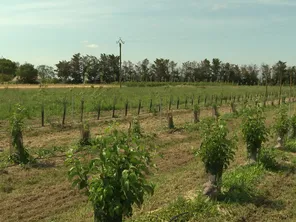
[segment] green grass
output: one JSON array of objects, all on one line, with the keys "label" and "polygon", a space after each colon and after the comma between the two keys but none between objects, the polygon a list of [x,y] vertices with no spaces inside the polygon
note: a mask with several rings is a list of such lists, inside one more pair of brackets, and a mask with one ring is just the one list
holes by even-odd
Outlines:
[{"label": "green grass", "polygon": [[[134,216],[126,221],[168,221],[172,218],[179,215],[175,221],[244,221],[296,221],[296,173],[295,141],[288,141],[285,151],[272,150],[265,160],[269,161],[275,154],[277,161],[278,167],[244,166],[247,161],[245,144],[240,142],[235,161],[231,165],[223,177],[223,195],[216,201],[210,201],[201,195],[202,185],[207,179],[203,166],[199,158],[194,155],[195,151],[199,147],[201,140],[198,130],[198,124],[189,123],[187,119],[176,123],[179,130],[174,132],[168,132],[165,122],[153,122],[154,125],[159,124],[146,132],[143,125],[143,142],[146,146],[157,147],[154,160],[159,167],[149,179],[156,184],[155,196],[147,197],[141,209],[135,208]],[[0,170],[0,200],[5,211],[6,215],[11,215],[11,221],[17,221],[17,215],[26,217],[35,221],[80,221],[93,221],[92,214],[92,208],[83,194],[76,194],[67,179],[67,168],[64,164],[64,157],[54,157],[64,153],[79,140],[78,132],[76,137],[69,137],[67,141],[61,141],[64,137],[57,137],[57,141],[51,140],[42,146],[27,147],[31,154],[44,159],[37,160],[39,165],[31,166],[27,168],[18,166],[5,168],[5,163]],[[238,87],[230,86],[201,88],[192,86],[186,87],[173,87],[169,93],[165,87],[141,88],[128,87],[122,89],[122,100],[129,98],[137,103],[139,97],[146,98],[145,108],[149,103],[151,92],[158,91],[165,95],[183,98],[193,92],[195,96],[221,92],[222,89],[229,90],[229,94],[251,92],[255,94],[259,92],[264,93],[264,87]],[[106,101],[112,102],[113,96],[121,89],[90,89],[73,89],[71,93],[70,89],[46,89],[46,98],[53,101],[65,92],[70,95],[75,93],[75,102],[79,103],[79,92],[84,92],[86,95],[104,90]],[[30,136],[30,140],[40,140],[44,137],[65,135],[79,129],[70,127],[64,130],[34,128],[32,132],[25,132],[24,139]],[[32,105],[39,106],[37,100],[30,99],[39,90],[16,90],[8,89],[6,96],[11,96],[15,100],[23,100],[24,105],[28,107]],[[227,120],[231,132],[240,134],[240,117],[232,114],[225,114],[221,117]],[[268,119],[272,121],[276,107],[267,107],[266,112]],[[6,150],[0,154],[0,163],[4,163],[10,153]],[[33,118],[39,116],[39,110],[29,109]],[[91,127],[105,128],[107,123],[103,121]],[[86,101],[86,112],[91,111],[91,104]],[[146,121],[154,121],[159,118],[150,116]],[[3,99],[5,90],[0,91],[1,99]],[[123,121],[119,121],[126,129],[127,123]],[[75,115],[79,118],[79,104]],[[26,200],[26,205],[21,205],[21,200]],[[71,105],[68,110],[70,116],[71,110]],[[9,106],[6,100],[4,106]],[[50,102],[45,107],[51,107]],[[6,112],[0,110],[1,115]],[[93,154],[88,149],[88,154]],[[19,207],[14,206],[19,203]],[[62,142],[66,145],[61,146]]]},{"label": "green grass", "polygon": [[[137,109],[140,99],[142,103],[142,111],[147,112],[149,111],[150,102],[151,98],[153,102],[153,109],[161,104],[162,109],[167,110],[170,99],[172,99],[172,109],[176,109],[177,98],[180,98],[180,109],[189,108],[193,108],[191,104],[192,97],[195,104],[200,96],[200,102],[203,107],[205,98],[207,96],[207,104],[216,103],[212,100],[212,96],[223,96],[224,98],[232,96],[244,96],[247,94],[255,96],[256,94],[264,95],[265,91],[265,87],[261,86],[238,86],[224,85],[206,86],[190,85],[176,86],[164,85],[166,86],[146,87],[126,87],[120,88],[116,87],[108,88],[97,88],[93,87],[85,88],[60,88],[54,89],[50,88],[30,89],[16,89],[10,88],[0,89],[0,102],[1,106],[0,113],[0,119],[4,120],[8,118],[15,103],[21,103],[26,107],[29,118],[41,118],[41,105],[43,102],[45,109],[45,118],[47,122],[51,122],[57,118],[62,118],[63,108],[63,101],[66,100],[67,104],[67,115],[66,119],[74,119],[78,120],[80,116],[81,106],[81,100],[85,99],[84,109],[85,113],[96,112],[99,103],[101,103],[101,110],[112,110],[113,104],[115,104],[115,110],[123,110],[125,103],[128,99],[129,104],[129,108]],[[269,90],[275,96],[278,91],[278,87],[270,87]],[[283,86],[283,94],[288,94],[289,88]],[[186,97],[188,102],[187,107],[185,107],[185,103]],[[221,103],[218,99],[217,103]]]}]

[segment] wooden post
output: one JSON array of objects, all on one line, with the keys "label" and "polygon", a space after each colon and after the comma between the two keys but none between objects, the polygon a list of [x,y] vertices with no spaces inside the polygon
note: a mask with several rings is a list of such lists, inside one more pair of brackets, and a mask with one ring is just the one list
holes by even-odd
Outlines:
[{"label": "wooden post", "polygon": [[63,105],[63,115],[62,124],[63,128],[65,124],[66,112],[66,108],[67,104],[65,99],[64,98]]},{"label": "wooden post", "polygon": [[101,119],[100,118],[101,108],[101,103],[99,102],[98,106],[97,109],[98,107],[97,112],[97,120]]},{"label": "wooden post", "polygon": [[81,113],[80,122],[83,122],[84,112],[84,99],[82,99],[81,102]]},{"label": "wooden post", "polygon": [[138,115],[140,115],[141,105],[141,100],[139,100],[138,109]]},{"label": "wooden post", "polygon": [[150,99],[149,111],[151,114],[152,111],[153,101],[154,100]]},{"label": "wooden post", "polygon": [[41,119],[42,127],[44,127],[44,105],[42,102],[41,109]]},{"label": "wooden post", "polygon": [[125,104],[125,118],[127,116],[128,112],[128,99]]}]

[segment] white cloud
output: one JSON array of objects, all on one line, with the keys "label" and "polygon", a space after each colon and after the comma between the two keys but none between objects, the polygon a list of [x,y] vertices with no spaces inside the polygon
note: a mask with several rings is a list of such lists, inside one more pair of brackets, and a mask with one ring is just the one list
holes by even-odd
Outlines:
[{"label": "white cloud", "polygon": [[98,45],[96,44],[87,44],[86,47],[89,48],[93,48],[91,49],[98,48]]},{"label": "white cloud", "polygon": [[228,5],[226,4],[215,4],[212,6],[212,10],[215,11],[216,11],[228,8]]}]

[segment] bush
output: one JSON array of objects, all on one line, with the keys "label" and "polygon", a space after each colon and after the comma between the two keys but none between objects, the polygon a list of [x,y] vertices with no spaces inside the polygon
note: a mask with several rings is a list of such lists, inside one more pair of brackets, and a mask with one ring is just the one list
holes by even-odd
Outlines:
[{"label": "bush", "polygon": [[265,168],[270,170],[275,169],[278,167],[278,163],[276,159],[276,154],[274,149],[272,148],[264,148],[263,150],[262,148],[259,157],[259,161]]},{"label": "bush", "polygon": [[284,146],[284,142],[286,138],[287,134],[289,130],[290,123],[288,115],[288,109],[286,105],[282,105],[278,111],[278,112],[275,117],[275,123],[274,128],[279,138],[279,143],[277,146],[277,148],[283,148]]},{"label": "bush", "polygon": [[234,159],[237,139],[236,137],[231,138],[227,138],[229,132],[224,121],[220,120],[216,121],[208,121],[203,125],[202,132],[203,140],[200,147],[198,154],[201,158],[201,159],[204,164],[206,172],[210,174],[210,180],[209,182],[211,186],[216,186],[219,193],[220,189],[223,171],[228,168],[230,162]]},{"label": "bush", "polygon": [[296,115],[295,114],[290,118],[290,122],[291,134],[291,138],[294,138],[292,139],[296,138]]},{"label": "bush", "polygon": [[93,205],[95,221],[111,221],[118,222],[122,221],[123,216],[131,216],[133,211],[132,207],[135,202],[139,207],[143,203],[145,193],[149,194],[153,194],[154,186],[145,179],[151,165],[150,155],[148,151],[138,143],[138,137],[129,136],[122,132],[109,128],[106,136],[96,138],[93,143],[93,147],[98,153],[98,157],[84,163],[79,158],[73,154],[73,149],[68,154],[67,163],[72,166],[69,172],[69,178],[73,180],[73,185],[78,186],[79,189],[85,189],[88,196]]},{"label": "bush", "polygon": [[230,172],[224,174],[223,179],[223,187],[222,185],[223,193],[223,197],[226,201],[243,202],[251,200],[256,193],[256,189],[255,184],[263,174],[264,173],[264,169],[259,165],[247,165],[245,166],[241,166]]},{"label": "bush", "polygon": [[244,114],[242,122],[242,130],[244,141],[246,142],[247,146],[247,150],[249,158],[253,161],[256,162],[261,149],[262,143],[267,141],[268,131],[265,125],[265,117],[263,114],[263,109],[258,106],[256,106],[252,108],[250,107],[246,107],[245,111],[244,109]]},{"label": "bush", "polygon": [[17,104],[10,120],[11,134],[11,144],[13,149],[11,153],[10,159],[15,163],[19,163],[26,164],[30,161],[30,156],[28,152],[25,148],[23,144],[23,136],[22,132],[24,125],[24,121],[26,110],[19,104]]},{"label": "bush", "polygon": [[80,131],[81,137],[79,143],[82,146],[90,145],[91,143],[90,132],[90,128],[88,123],[82,123]]}]

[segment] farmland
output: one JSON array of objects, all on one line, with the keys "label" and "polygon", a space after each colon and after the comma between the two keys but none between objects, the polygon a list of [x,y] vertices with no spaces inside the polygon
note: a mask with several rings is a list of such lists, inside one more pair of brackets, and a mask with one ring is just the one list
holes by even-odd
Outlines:
[{"label": "farmland", "polygon": [[[82,122],[89,122],[91,136],[104,135],[106,128],[116,122],[120,130],[127,131],[132,117],[138,117],[143,137],[140,142],[148,147],[154,147],[153,160],[157,167],[148,178],[156,185],[154,196],[146,197],[142,208],[135,207],[134,215],[126,221],[167,221],[174,216],[188,212],[195,212],[190,221],[296,221],[295,206],[295,191],[296,183],[295,172],[296,162],[295,149],[292,145],[289,150],[274,150],[279,167],[273,170],[246,166],[247,154],[240,130],[242,120],[240,115],[234,115],[229,104],[234,103],[240,113],[246,104],[253,105],[257,102],[263,105],[265,98],[265,86],[237,86],[217,84],[213,86],[193,85],[186,85],[143,87],[98,87],[87,85],[83,87],[60,88],[42,87],[35,89],[29,88],[0,88],[0,156],[1,160],[0,181],[1,221],[93,221],[93,208],[83,193],[72,187],[67,175],[68,168],[65,164],[66,154],[69,149],[76,146],[80,137],[79,127]],[[225,188],[244,181],[246,189],[229,196],[227,201],[221,200],[209,201],[199,195],[207,178],[202,161],[195,154],[202,140],[198,125],[193,123],[193,108],[197,103],[201,108],[200,119],[212,116],[212,105],[217,105],[221,118],[225,120],[231,135],[238,134],[238,147],[234,160],[226,171],[224,178]],[[9,128],[9,119],[16,103],[21,104],[26,110],[25,128],[23,134],[25,146],[31,155],[36,158],[36,163],[23,166],[13,164],[8,161],[10,143]],[[268,87],[268,101],[264,110],[267,125],[270,129],[274,123],[274,117],[278,109],[278,98],[279,86]],[[289,106],[289,116],[295,113],[296,106],[293,102],[294,88],[291,92],[289,87],[283,87],[282,95]],[[171,130],[167,127],[167,112],[172,112],[174,120],[175,129]],[[271,133],[265,147],[273,147],[276,143],[276,136]],[[44,113],[44,126],[42,127],[42,109]],[[83,150],[84,154],[93,155],[87,150]],[[191,200],[192,204],[187,203]]]}]

